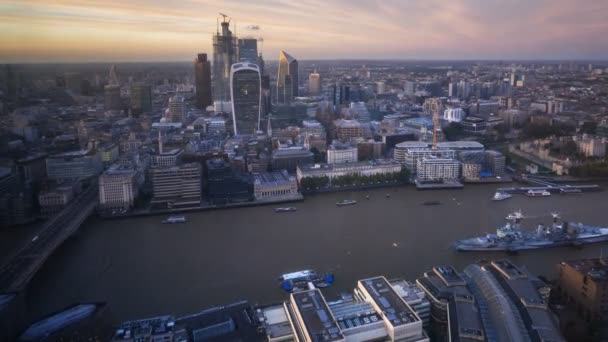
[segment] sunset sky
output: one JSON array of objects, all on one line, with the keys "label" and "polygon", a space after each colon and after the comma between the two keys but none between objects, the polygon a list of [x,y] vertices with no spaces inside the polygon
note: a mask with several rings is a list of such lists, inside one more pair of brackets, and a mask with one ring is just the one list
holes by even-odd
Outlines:
[{"label": "sunset sky", "polygon": [[[445,59],[608,59],[608,0],[467,0],[463,1],[431,0],[418,1],[398,0],[393,1],[355,0],[238,0],[230,1],[208,0],[53,0],[0,0],[0,62],[93,61],[153,61],[192,60],[197,52],[211,53],[211,36],[215,31],[218,12],[229,14],[237,24],[237,36],[264,37],[263,52],[267,59],[277,59],[278,51],[283,49],[300,59],[367,58]],[[250,25],[258,25],[260,30],[247,30]]]}]

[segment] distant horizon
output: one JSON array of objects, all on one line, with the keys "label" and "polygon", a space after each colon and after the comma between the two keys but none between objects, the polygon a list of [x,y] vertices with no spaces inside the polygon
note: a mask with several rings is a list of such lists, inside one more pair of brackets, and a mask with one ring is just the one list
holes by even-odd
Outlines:
[{"label": "distant horizon", "polygon": [[[338,62],[342,61],[349,62],[365,61],[376,62],[439,62],[492,62],[517,63],[525,63],[534,62],[558,64],[559,63],[608,63],[608,58],[604,59],[484,59],[480,58],[460,59],[428,59],[390,58],[329,58],[321,59],[322,58],[301,59],[295,58],[300,62]],[[117,64],[146,63],[193,63],[194,59],[190,60],[184,59],[177,59],[175,60],[96,60],[84,61],[80,60],[76,61],[40,61],[10,62],[0,61],[0,65],[26,65],[49,64]],[[263,59],[266,62],[278,63],[278,59]]]},{"label": "distant horizon", "polygon": [[219,12],[227,13],[231,19],[231,28],[237,37],[262,38],[257,47],[266,56],[277,56],[282,49],[301,60],[334,60],[354,59],[388,60],[607,60],[608,54],[608,2],[601,0],[588,0],[582,3],[572,0],[526,0],[494,1],[465,0],[454,2],[435,0],[390,1],[336,0],[329,2],[318,0],[293,1],[275,0],[217,2],[213,0],[184,0],[176,4],[142,0],[5,0],[0,6],[0,62],[5,63],[97,62],[140,61],[186,61],[201,51],[212,55],[211,37],[216,31]]}]

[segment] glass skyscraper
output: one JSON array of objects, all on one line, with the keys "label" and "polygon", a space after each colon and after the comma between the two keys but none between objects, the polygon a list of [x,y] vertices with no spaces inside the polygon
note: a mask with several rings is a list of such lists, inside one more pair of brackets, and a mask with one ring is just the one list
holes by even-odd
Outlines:
[{"label": "glass skyscraper", "polygon": [[230,74],[233,128],[234,135],[247,135],[254,134],[259,128],[261,113],[261,79],[259,67],[255,64],[251,63],[237,63],[232,66]]},{"label": "glass skyscraper", "polygon": [[196,103],[197,107],[204,110],[208,106],[212,105],[211,86],[211,67],[210,62],[207,58],[207,54],[198,54],[197,58],[195,61],[195,72],[196,94]]},{"label": "glass skyscraper", "polygon": [[256,63],[258,58],[257,45],[257,39],[253,38],[246,38],[242,39],[238,39],[238,62],[247,62]]},{"label": "glass skyscraper", "polygon": [[233,35],[229,28],[229,21],[224,20],[221,24],[221,32],[218,31],[213,37],[213,93],[215,101],[228,101],[230,98],[230,71],[231,65],[237,62],[237,38]]},{"label": "glass skyscraper", "polygon": [[279,57],[279,63],[277,81],[277,102],[282,103],[289,104],[294,97],[298,96],[298,63],[296,59],[284,51],[281,51]]}]

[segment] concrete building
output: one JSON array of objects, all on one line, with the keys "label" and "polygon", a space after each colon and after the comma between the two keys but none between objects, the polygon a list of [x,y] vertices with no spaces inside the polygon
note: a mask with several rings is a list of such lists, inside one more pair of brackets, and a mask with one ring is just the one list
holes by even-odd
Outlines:
[{"label": "concrete building", "polygon": [[152,160],[151,167],[169,167],[176,166],[181,161],[181,157],[184,152],[180,149],[173,149],[168,151],[159,151],[159,153],[152,156]]},{"label": "concrete building", "polygon": [[334,142],[327,150],[327,164],[336,164],[358,162],[358,148],[349,144],[343,144],[338,142]]},{"label": "concrete building", "polygon": [[460,122],[463,128],[464,132],[472,134],[485,134],[487,127],[487,120],[479,117],[469,116]]},{"label": "concrete building", "polygon": [[449,122],[459,122],[463,120],[464,119],[466,115],[463,109],[461,108],[448,108],[444,110],[443,115],[443,119]]},{"label": "concrete building", "polygon": [[313,164],[299,165],[297,169],[297,179],[299,184],[302,178],[311,177],[328,177],[330,181],[334,178],[347,175],[356,175],[367,176],[393,174],[401,172],[401,164],[390,160],[376,160],[374,161],[338,164]]},{"label": "concrete building", "polygon": [[460,178],[460,162],[451,158],[447,158],[433,157],[429,156],[417,160],[416,174],[418,180],[425,181],[448,180],[455,180]]},{"label": "concrete building", "polygon": [[130,107],[132,114],[137,115],[143,113],[147,113],[152,111],[152,89],[150,85],[141,82],[137,82],[131,86],[131,90]]},{"label": "concrete building", "polygon": [[589,321],[594,320],[603,321],[608,319],[608,260],[601,258],[592,258],[561,262],[559,268],[558,289],[561,296],[568,305],[575,309],[579,316]]},{"label": "concrete building", "polygon": [[394,160],[404,165],[412,173],[417,173],[418,160],[427,159],[433,157],[443,159],[454,159],[456,156],[456,151],[452,147],[456,146],[452,144],[440,145],[438,144],[437,149],[431,148],[429,143],[423,142],[408,141],[396,145],[394,151]]},{"label": "concrete building", "polygon": [[277,198],[288,198],[296,196],[298,193],[298,186],[296,178],[288,174],[286,170],[281,171],[258,173],[253,175],[254,195],[257,200]]},{"label": "concrete building", "polygon": [[606,150],[607,142],[606,138],[599,138],[588,136],[586,134],[580,137],[574,137],[574,141],[575,141],[579,152],[587,157],[591,157],[604,158],[606,155]]},{"label": "concrete building", "polygon": [[334,124],[336,132],[336,136],[338,140],[346,141],[355,138],[359,138],[363,136],[363,133],[361,125],[358,120],[350,120],[340,119],[334,121]]},{"label": "concrete building", "polygon": [[400,297],[385,277],[380,276],[361,280],[358,281],[358,285],[355,291],[378,312],[385,325],[388,338],[392,341],[398,341],[402,340],[413,341],[429,341],[429,340],[422,328],[422,322],[411,307]]},{"label": "concrete building", "polygon": [[175,95],[169,99],[168,107],[165,113],[165,117],[168,122],[179,123],[183,123],[186,118],[186,114],[184,104],[184,97],[179,95]]},{"label": "concrete building", "polygon": [[138,194],[137,171],[130,168],[115,166],[105,171],[99,178],[99,205],[101,210],[111,210],[116,209],[127,210],[133,207]]},{"label": "concrete building", "polygon": [[92,150],[78,150],[80,151],[68,152],[54,155],[47,157],[46,162],[47,175],[49,180],[60,182],[66,180],[92,178],[102,172],[102,164],[100,154]]},{"label": "concrete building", "polygon": [[163,167],[152,167],[149,172],[152,186],[153,196],[151,203],[155,206],[159,206],[167,208],[173,208],[182,206],[199,206],[201,198],[201,175],[200,164],[184,164],[179,166]]},{"label": "concrete building", "polygon": [[482,171],[482,164],[479,163],[474,161],[463,161],[462,164],[462,177],[467,180],[476,180],[480,178],[480,175]]},{"label": "concrete building", "polygon": [[104,86],[105,110],[122,110],[122,103],[120,86],[111,84]]},{"label": "concrete building", "polygon": [[49,217],[61,211],[64,207],[68,205],[77,194],[79,190],[79,182],[68,182],[52,188],[52,189],[41,191],[38,196],[38,200],[42,217]]},{"label": "concrete building", "polygon": [[310,74],[309,73],[308,90],[309,96],[316,96],[320,95],[321,91],[321,77],[319,73],[315,72]]}]

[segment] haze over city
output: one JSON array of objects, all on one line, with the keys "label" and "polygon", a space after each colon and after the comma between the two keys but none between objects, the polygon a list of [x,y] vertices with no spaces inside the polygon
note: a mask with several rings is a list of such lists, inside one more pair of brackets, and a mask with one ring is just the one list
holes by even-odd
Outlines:
[{"label": "haze over city", "polygon": [[0,0],[0,341],[330,342],[399,341],[415,342],[608,341],[608,261],[602,248],[608,243],[607,195],[608,159],[608,0],[427,0],[301,0],[163,0]]},{"label": "haze over city", "polygon": [[192,60],[192,51],[211,51],[211,35],[215,32],[217,12],[224,12],[236,19],[236,35],[264,37],[263,54],[274,60],[281,49],[290,51],[301,59],[573,59],[597,60],[608,57],[608,21],[608,2],[600,0],[576,1],[569,0],[539,1],[518,0],[497,2],[473,0],[467,1],[288,1],[276,0],[254,1],[233,1],[191,0],[175,2],[161,1],[72,1],[10,0],[0,3],[0,62],[176,61]]}]

